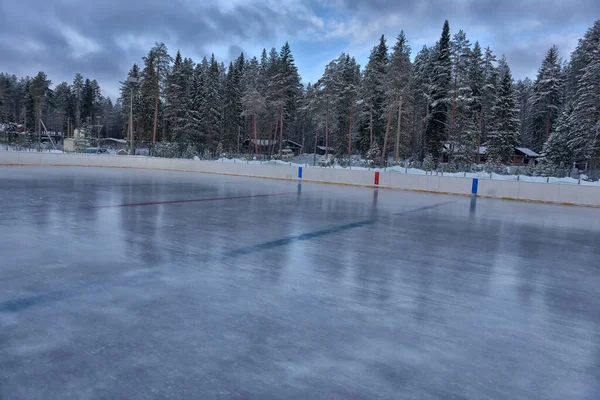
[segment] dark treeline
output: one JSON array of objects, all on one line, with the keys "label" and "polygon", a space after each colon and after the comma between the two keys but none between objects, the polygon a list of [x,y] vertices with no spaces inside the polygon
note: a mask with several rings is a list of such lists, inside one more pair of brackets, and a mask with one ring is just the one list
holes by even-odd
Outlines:
[{"label": "dark treeline", "polygon": [[[135,138],[149,143],[167,141],[175,144],[180,151],[237,153],[239,139],[290,139],[302,144],[305,152],[312,153],[315,143],[331,146],[338,157],[359,153],[380,163],[389,155],[396,161],[411,159],[436,164],[444,149],[451,149],[453,165],[466,166],[474,161],[480,145],[486,146],[488,163],[509,165],[514,146],[528,147],[544,155],[539,165],[548,171],[577,162],[588,162],[595,170],[600,148],[600,20],[581,39],[568,61],[563,59],[555,45],[548,50],[535,80],[526,79],[515,82],[505,58],[496,56],[491,49],[470,41],[461,29],[452,35],[447,21],[437,44],[420,48],[414,57],[403,32],[389,45],[384,35],[372,50],[367,64],[362,70],[353,57],[343,53],[329,63],[319,81],[303,85],[290,47],[287,43],[280,49],[263,50],[259,58],[242,55],[227,65],[211,57],[196,62],[177,53],[172,57],[163,43],[157,43],[139,65],[134,63],[127,77],[139,80],[132,89],[129,83],[123,83],[119,99],[115,103],[101,95],[98,83],[77,74],[71,84],[64,82],[53,87],[43,71],[31,79],[0,74],[0,122],[22,123],[27,131],[38,132],[40,118],[60,131],[97,123],[105,126],[102,136],[125,137],[128,129],[129,104],[132,99]],[[275,144],[269,153],[276,154],[281,150]]]}]

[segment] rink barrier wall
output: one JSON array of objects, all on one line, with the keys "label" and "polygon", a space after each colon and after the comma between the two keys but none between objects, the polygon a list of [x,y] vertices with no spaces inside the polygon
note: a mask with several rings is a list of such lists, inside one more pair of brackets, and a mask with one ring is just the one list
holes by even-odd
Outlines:
[{"label": "rink barrier wall", "polygon": [[114,156],[87,154],[72,154],[0,151],[0,165],[11,166],[66,166],[132,168],[179,171],[288,180],[300,180],[308,182],[417,191],[421,192],[483,197],[557,204],[600,207],[600,187],[516,181],[485,180],[468,178],[405,174],[400,173],[326,168],[306,168],[293,166],[220,162],[216,161],[201,161],[131,156]]}]

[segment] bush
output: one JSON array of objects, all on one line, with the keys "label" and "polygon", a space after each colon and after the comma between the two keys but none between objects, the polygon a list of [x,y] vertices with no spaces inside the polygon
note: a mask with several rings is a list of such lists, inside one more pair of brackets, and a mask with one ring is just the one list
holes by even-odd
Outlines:
[{"label": "bush", "polygon": [[436,164],[434,159],[432,155],[431,154],[427,154],[424,159],[422,163],[422,169],[426,170],[427,171],[431,171],[435,168]]},{"label": "bush", "polygon": [[507,175],[507,167],[504,165],[499,163],[489,162],[485,164],[484,165],[484,171],[488,173],[493,173],[501,175]]},{"label": "bush", "polygon": [[172,158],[176,158],[179,153],[178,145],[174,143],[171,143],[167,141],[162,141],[154,144],[153,153],[153,157]]}]

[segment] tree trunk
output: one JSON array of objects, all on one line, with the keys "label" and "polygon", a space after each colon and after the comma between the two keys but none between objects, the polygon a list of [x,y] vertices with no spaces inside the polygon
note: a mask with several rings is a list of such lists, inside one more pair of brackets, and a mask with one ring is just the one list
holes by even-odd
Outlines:
[{"label": "tree trunk", "polygon": [[249,155],[252,150],[253,132],[253,127],[252,129],[253,124],[252,122],[253,116],[251,113],[248,118],[248,135],[249,144],[247,149],[248,151],[247,155],[248,154]]},{"label": "tree trunk", "polygon": [[352,146],[352,130],[353,110],[352,106],[350,106],[349,113],[349,125],[348,144],[348,149],[349,165],[350,165]]},{"label": "tree trunk", "polygon": [[325,152],[326,160],[328,157],[328,148],[329,150],[328,141],[328,109],[327,107],[326,114],[326,132],[325,145],[326,149]]},{"label": "tree trunk", "polygon": [[155,102],[154,118],[153,131],[153,137],[152,142],[154,148],[154,144],[156,141],[157,123],[158,111],[159,89],[159,68],[158,66],[160,62],[160,57],[158,58],[157,71],[156,87]]},{"label": "tree trunk", "polygon": [[381,164],[382,168],[385,165],[384,160],[387,164],[387,143],[388,139],[392,113],[390,112],[389,111],[387,122],[386,131],[384,139],[384,144],[382,150],[381,160]]},{"label": "tree trunk", "polygon": [[476,158],[476,164],[480,164],[480,156],[481,138],[483,126],[483,107],[480,107],[479,129],[478,134],[478,138]]},{"label": "tree trunk", "polygon": [[402,101],[402,97],[399,102],[398,117],[398,123],[396,137],[395,145],[394,158],[394,164],[398,163],[400,147],[400,143],[401,123],[401,119]]},{"label": "tree trunk", "polygon": [[256,118],[254,115],[253,120],[254,139],[255,149],[255,155],[258,159],[259,156],[258,151],[258,144],[257,131],[257,127]]},{"label": "tree trunk", "polygon": [[370,112],[370,145],[369,149],[371,149],[373,145],[373,122],[372,109]]},{"label": "tree trunk", "polygon": [[282,158],[283,142],[283,127],[284,123],[283,114],[283,110],[282,108],[280,116],[281,120],[280,129],[279,151],[279,155],[281,161]]},{"label": "tree trunk", "polygon": [[273,156],[274,146],[276,140],[279,127],[279,118],[280,117],[276,116],[276,121],[275,130],[273,133],[273,138],[269,144],[269,158],[271,158]]},{"label": "tree trunk", "polygon": [[546,127],[546,142],[549,138],[550,128],[550,111],[548,111]]},{"label": "tree trunk", "polygon": [[315,128],[315,136],[314,153],[313,162],[313,166],[316,166],[316,156],[317,152],[318,136],[318,123]]}]

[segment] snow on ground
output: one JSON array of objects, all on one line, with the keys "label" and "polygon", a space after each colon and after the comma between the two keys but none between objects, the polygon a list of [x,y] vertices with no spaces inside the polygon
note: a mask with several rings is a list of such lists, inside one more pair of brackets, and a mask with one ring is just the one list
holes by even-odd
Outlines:
[{"label": "snow on ground", "polygon": [[[6,151],[27,152],[38,152],[38,148],[18,148],[13,146],[1,145],[0,146],[0,151]],[[44,148],[43,147],[41,152],[46,153],[65,153],[61,150],[59,150]]]}]

